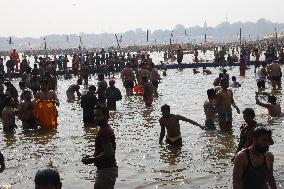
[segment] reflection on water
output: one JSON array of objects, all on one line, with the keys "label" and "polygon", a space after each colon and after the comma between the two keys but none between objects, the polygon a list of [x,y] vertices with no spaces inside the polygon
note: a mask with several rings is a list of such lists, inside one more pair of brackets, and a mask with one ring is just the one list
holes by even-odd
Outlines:
[{"label": "reflection on water", "polygon": [[[233,129],[231,133],[223,133],[219,131],[202,131],[197,127],[181,122],[181,133],[184,144],[182,148],[173,148],[165,144],[159,146],[159,137],[160,131],[159,120],[161,116],[160,107],[164,104],[170,104],[173,113],[182,115],[203,124],[205,117],[203,111],[203,104],[206,98],[206,90],[212,87],[213,80],[217,77],[220,69],[212,69],[213,75],[193,74],[191,69],[185,69],[181,71],[169,70],[159,87],[159,97],[154,99],[153,107],[146,108],[141,97],[136,96],[123,98],[117,105],[117,111],[110,111],[110,123],[114,129],[117,140],[117,150],[116,155],[119,168],[119,175],[115,188],[231,188],[232,176],[232,164],[230,160],[236,149],[240,132],[239,128],[243,121],[242,115],[237,115],[233,110]],[[95,138],[98,128],[85,128],[82,122],[82,111],[78,100],[68,104],[65,92],[69,85],[76,82],[76,78],[68,81],[59,80],[58,85],[58,96],[61,102],[58,108],[59,116],[59,127],[53,131],[37,131],[17,129],[15,133],[9,134],[0,133],[0,149],[6,157],[7,168],[4,173],[0,175],[0,184],[11,184],[17,189],[25,189],[32,188],[34,176],[37,170],[46,167],[54,167],[58,169],[63,179],[63,188],[93,188],[95,178],[96,168],[92,165],[86,166],[81,163],[82,156],[94,153],[95,147]],[[247,107],[253,108],[256,112],[256,120],[260,123],[267,125],[273,130],[273,138],[275,143],[270,149],[275,155],[275,177],[279,188],[283,188],[284,178],[284,143],[283,118],[270,118],[267,114],[267,110],[255,105],[255,91],[257,91],[253,69],[247,71],[246,77],[238,77],[239,68],[234,68],[229,72],[230,76],[235,75],[243,87],[234,90],[235,101],[242,111]],[[274,92],[279,102],[284,108],[282,91]],[[117,78],[116,86],[125,94],[121,81]],[[97,81],[93,79],[88,83],[96,85]],[[270,86],[267,85],[266,91],[270,92]]]}]

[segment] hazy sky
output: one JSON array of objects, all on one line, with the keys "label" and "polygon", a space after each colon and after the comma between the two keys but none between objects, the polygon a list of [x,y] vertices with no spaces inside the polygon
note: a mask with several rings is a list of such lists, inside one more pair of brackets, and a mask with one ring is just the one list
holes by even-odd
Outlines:
[{"label": "hazy sky", "polygon": [[283,8],[284,4],[284,0],[269,0],[268,2],[263,0],[167,0],[100,0],[5,0],[0,0],[1,9],[0,10],[0,36],[8,36],[12,35],[22,37],[26,36],[37,37],[49,34],[66,34],[83,32],[88,33],[115,32],[122,32],[131,29],[141,28],[144,29],[171,29],[177,24],[182,24],[186,26],[203,25],[206,19],[209,26],[214,26],[226,20],[226,15],[228,15],[229,22],[242,21],[255,21],[263,17],[276,22],[284,22]]}]

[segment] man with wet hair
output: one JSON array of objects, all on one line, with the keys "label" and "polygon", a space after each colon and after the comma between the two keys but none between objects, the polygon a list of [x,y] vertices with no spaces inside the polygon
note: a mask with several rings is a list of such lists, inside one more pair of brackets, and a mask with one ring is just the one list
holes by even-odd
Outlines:
[{"label": "man with wet hair", "polygon": [[220,83],[221,85],[221,89],[217,92],[216,99],[216,104],[219,120],[219,125],[221,130],[225,130],[226,131],[231,130],[232,126],[232,106],[236,109],[238,114],[241,112],[235,103],[233,96],[233,92],[229,89],[228,90],[229,85],[229,81],[228,80],[223,78]]},{"label": "man with wet hair", "polygon": [[207,92],[208,99],[205,101],[204,106],[204,111],[206,116],[205,125],[207,129],[214,130],[216,129],[216,127],[214,123],[214,119],[217,112],[216,109],[216,93],[215,89],[211,88],[213,89],[208,89]]},{"label": "man with wet hair", "polygon": [[258,127],[253,130],[252,135],[252,143],[250,147],[242,150],[243,151],[238,152],[236,156],[234,161],[233,178],[233,189],[264,189],[268,188],[273,189],[277,189],[273,173],[273,166],[274,158],[273,154],[269,150],[269,146],[273,144],[272,135],[272,131],[264,127]]},{"label": "man with wet hair", "polygon": [[6,132],[12,132],[17,127],[15,123],[15,113],[16,115],[13,105],[13,99],[9,96],[8,95],[5,99],[5,107],[2,112],[2,119],[3,131]]},{"label": "man with wet hair", "polygon": [[[282,107],[278,104],[277,103],[277,99],[274,95],[270,95],[270,94],[265,92],[261,93],[256,92],[256,98],[255,96],[256,102],[256,104],[267,109],[269,114],[269,116],[274,117],[278,117],[282,115],[281,108]],[[261,94],[268,96],[268,102],[269,104],[264,103],[260,102],[259,97],[260,93]]]},{"label": "man with wet hair", "polygon": [[243,117],[245,121],[245,124],[242,124],[240,128],[241,130],[240,138],[236,153],[236,154],[243,149],[250,147],[252,143],[252,135],[253,131],[258,125],[256,121],[254,120],[255,116],[255,113],[253,109],[251,108],[246,108],[243,112]]},{"label": "man with wet hair", "polygon": [[95,108],[97,105],[97,98],[95,92],[96,94],[96,87],[94,85],[90,85],[89,87],[89,91],[85,94],[82,96],[81,101],[81,108],[83,108],[83,121],[85,125],[85,126],[89,126],[90,124],[94,123],[94,112]]},{"label": "man with wet hair", "polygon": [[67,100],[72,101],[76,100],[75,99],[75,93],[76,93],[78,98],[82,97],[81,96],[80,89],[80,85],[82,85],[82,79],[78,79],[76,84],[73,84],[69,86],[66,92]]},{"label": "man with wet hair", "polygon": [[159,121],[161,128],[159,143],[161,144],[165,136],[165,131],[167,130],[166,142],[170,145],[180,147],[182,146],[182,139],[180,130],[180,126],[179,121],[184,121],[190,123],[199,127],[202,129],[204,129],[204,127],[196,122],[190,119],[184,117],[180,115],[177,115],[171,114],[169,105],[166,104],[161,107],[162,116]]},{"label": "man with wet hair", "polygon": [[124,86],[126,90],[126,95],[128,96],[132,96],[133,94],[133,89],[135,80],[135,76],[132,69],[131,70],[131,66],[130,63],[126,63],[126,67],[121,71],[121,78]]},{"label": "man with wet hair", "polygon": [[54,169],[43,169],[45,170],[40,170],[36,173],[34,181],[35,183],[35,189],[60,189],[62,188],[62,184],[60,180],[60,176],[58,171]]},{"label": "man with wet hair", "polygon": [[95,183],[94,189],[113,189],[118,175],[118,169],[115,156],[116,146],[116,140],[114,132],[108,122],[109,118],[109,111],[107,107],[103,106],[97,106],[95,112],[95,122],[99,127],[99,131],[97,134],[95,141],[95,152],[93,156],[87,156],[83,157],[82,162],[87,165],[90,164],[95,164],[97,168],[96,182]]},{"label": "man with wet hair", "polygon": [[44,80],[41,85],[41,91],[39,91],[35,94],[34,98],[35,96],[35,101],[40,100],[50,100],[54,101],[57,105],[59,105],[59,101],[55,92],[54,91],[49,89],[48,85],[48,81],[46,80]]}]

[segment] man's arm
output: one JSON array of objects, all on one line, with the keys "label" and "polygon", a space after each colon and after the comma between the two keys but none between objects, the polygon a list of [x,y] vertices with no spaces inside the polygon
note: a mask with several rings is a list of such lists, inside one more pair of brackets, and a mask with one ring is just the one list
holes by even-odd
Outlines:
[{"label": "man's arm", "polygon": [[234,161],[233,176],[233,189],[241,189],[242,187],[241,183],[244,170],[243,168],[244,166],[244,160],[243,162],[244,156],[245,154],[243,152],[239,152],[236,156]]},{"label": "man's arm", "polygon": [[240,111],[238,107],[235,103],[233,96],[233,92],[231,90],[231,99],[232,105],[236,110],[239,115],[240,113]]},{"label": "man's arm", "polygon": [[179,115],[176,115],[176,118],[179,120],[184,121],[197,126],[201,128],[201,129],[205,129],[205,127],[196,122],[192,120]]},{"label": "man's arm", "polygon": [[90,156],[85,156],[82,160],[83,164],[90,164],[95,163],[104,159],[109,159],[114,153],[114,151],[111,143],[109,142],[107,142],[102,144],[103,150],[103,152],[95,156],[96,157]]},{"label": "man's arm", "polygon": [[256,104],[262,107],[264,107],[268,109],[270,105],[271,104],[267,104],[260,102],[260,101],[258,97],[260,96],[256,95],[255,100],[256,100]]},{"label": "man's arm", "polygon": [[273,168],[274,158],[273,154],[269,153],[267,153],[267,158],[269,166],[268,171],[268,183],[270,187],[270,189],[277,189],[276,182],[275,184],[275,179],[273,173]]},{"label": "man's arm", "polygon": [[165,134],[165,127],[160,120],[161,131],[160,134],[159,143],[161,144],[164,138]]}]

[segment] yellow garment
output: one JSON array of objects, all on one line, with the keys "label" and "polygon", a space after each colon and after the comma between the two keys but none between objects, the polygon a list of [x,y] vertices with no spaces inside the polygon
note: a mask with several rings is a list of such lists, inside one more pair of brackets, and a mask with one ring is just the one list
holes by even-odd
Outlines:
[{"label": "yellow garment", "polygon": [[35,110],[35,114],[37,126],[39,126],[43,128],[55,128],[58,126],[57,119],[58,113],[55,105],[53,101],[43,100],[38,100],[36,103]]},{"label": "yellow garment", "polygon": [[172,142],[174,143],[175,142],[182,137],[181,136],[181,135],[176,136],[178,137],[172,137],[172,138],[168,136],[166,136],[167,138],[168,139]]}]

